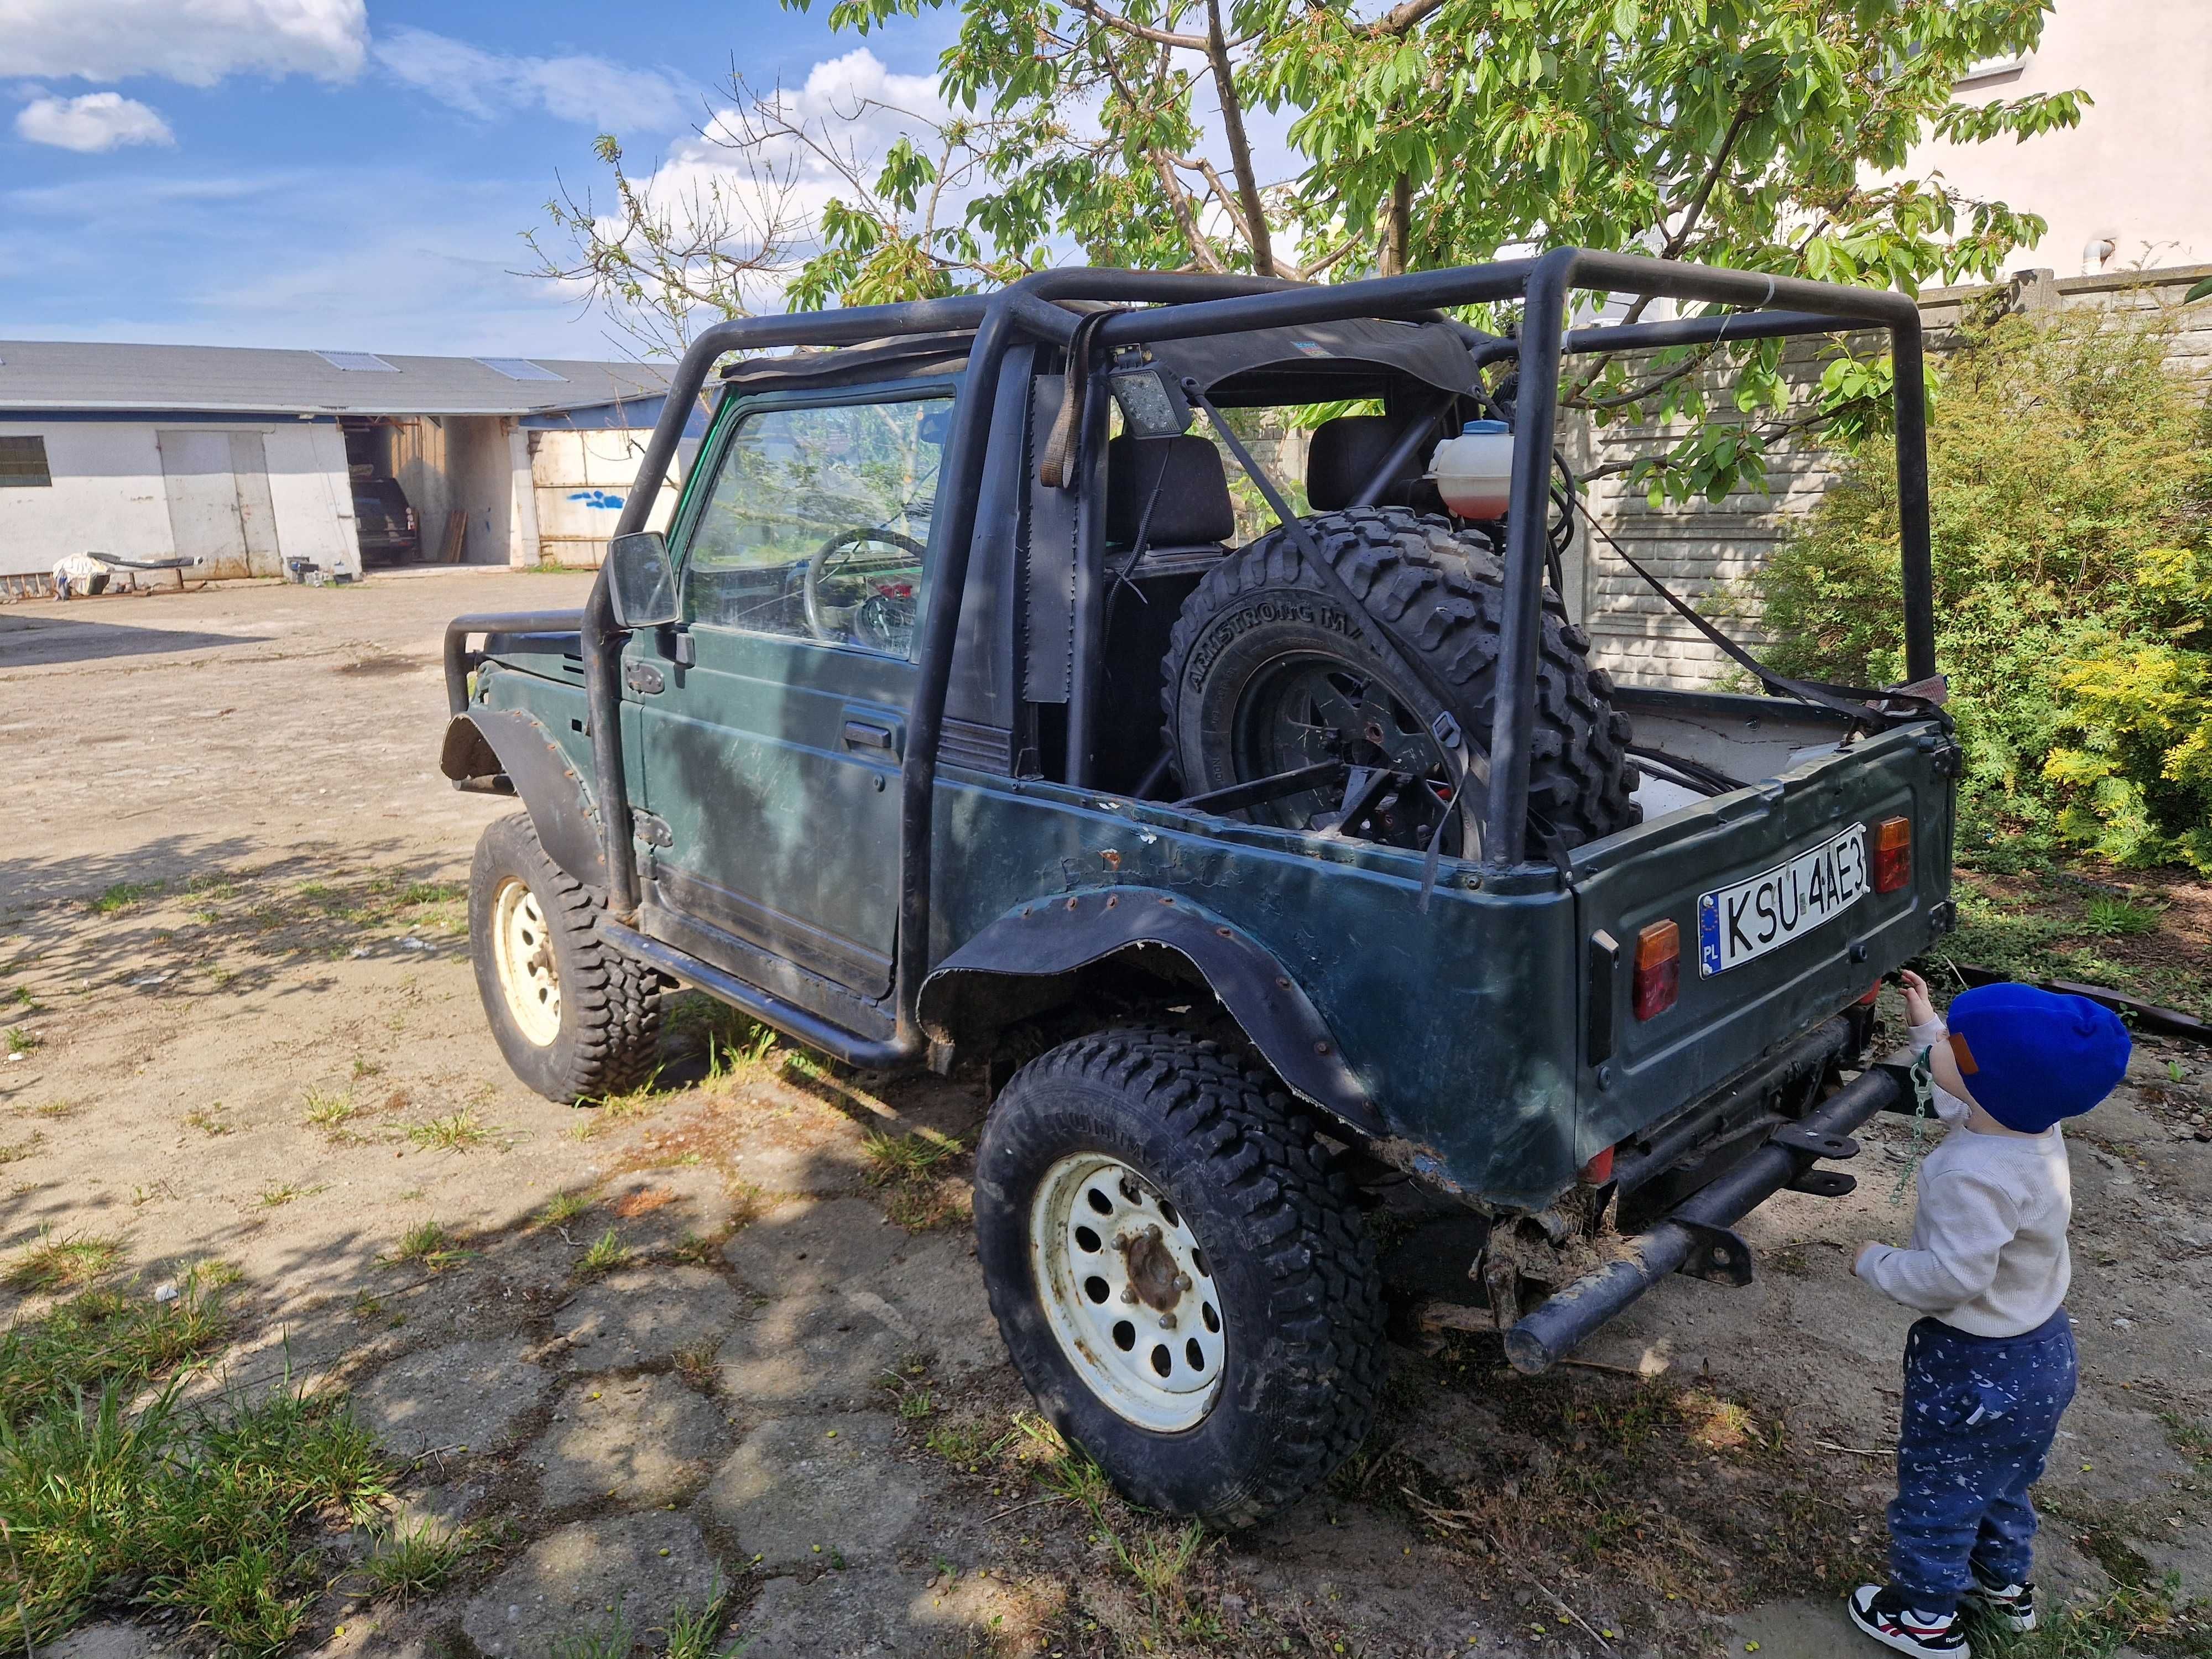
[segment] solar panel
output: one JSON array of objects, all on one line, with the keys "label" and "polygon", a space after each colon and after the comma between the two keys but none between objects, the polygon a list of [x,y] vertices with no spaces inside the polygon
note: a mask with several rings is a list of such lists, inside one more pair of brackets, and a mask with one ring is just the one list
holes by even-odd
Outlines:
[{"label": "solar panel", "polygon": [[505,357],[478,357],[472,360],[511,380],[520,381],[565,382],[566,378],[528,359]]},{"label": "solar panel", "polygon": [[374,354],[360,352],[317,350],[314,354],[337,369],[350,371],[398,373],[396,367]]}]

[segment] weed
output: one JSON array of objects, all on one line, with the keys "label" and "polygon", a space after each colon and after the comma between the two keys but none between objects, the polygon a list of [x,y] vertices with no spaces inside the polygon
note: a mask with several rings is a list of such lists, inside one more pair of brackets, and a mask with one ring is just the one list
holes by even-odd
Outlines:
[{"label": "weed", "polygon": [[656,1092],[661,1067],[656,1066],[645,1079],[633,1088],[622,1093],[602,1096],[586,1103],[595,1107],[601,1120],[618,1121],[648,1114],[657,1103]]},{"label": "weed", "polygon": [[577,1264],[575,1271],[580,1277],[597,1277],[613,1271],[625,1264],[630,1258],[631,1252],[621,1241],[616,1231],[611,1227],[591,1245]]},{"label": "weed", "polygon": [[884,1185],[921,1177],[939,1163],[963,1150],[960,1139],[927,1127],[910,1135],[896,1136],[883,1132],[872,1132],[863,1139],[863,1154],[869,1166],[867,1178],[872,1184]]},{"label": "weed", "polygon": [[935,1410],[932,1390],[918,1388],[908,1388],[898,1395],[897,1414],[903,1420],[916,1421],[927,1419]]},{"label": "weed", "polygon": [[351,1062],[351,1075],[354,1079],[360,1080],[381,1075],[385,1069],[382,1065],[356,1056]]},{"label": "weed", "polygon": [[2167,1060],[2165,1067],[2169,1080],[2178,1085],[2185,1083],[2187,1079],[2187,1070],[2179,1060]]},{"label": "weed", "polygon": [[349,1091],[328,1091],[319,1089],[309,1089],[305,1095],[303,1121],[308,1125],[328,1130],[336,1130],[356,1114],[358,1109]]},{"label": "weed", "polygon": [[665,1659],[735,1659],[734,1653],[717,1650],[716,1641],[726,1620],[728,1596],[717,1577],[710,1585],[707,1601],[695,1612],[688,1602],[678,1604],[660,1633],[666,1637]]},{"label": "weed", "polygon": [[674,1369],[681,1379],[695,1388],[704,1389],[712,1385],[717,1375],[717,1346],[713,1341],[708,1341],[678,1350],[674,1355]]},{"label": "weed", "polygon": [[0,1275],[0,1281],[21,1291],[49,1292],[87,1285],[111,1271],[123,1256],[123,1245],[119,1240],[81,1236],[63,1239],[53,1238],[50,1229],[42,1229],[37,1242],[25,1249]]},{"label": "weed", "polygon": [[74,1115],[79,1109],[79,1103],[71,1099],[63,1098],[48,1102],[33,1109],[35,1115],[50,1119],[59,1119]]},{"label": "weed", "polygon": [[433,1593],[443,1586],[466,1558],[480,1547],[480,1538],[473,1528],[449,1528],[428,1521],[408,1533],[395,1528],[379,1539],[362,1568],[374,1587],[373,1595],[392,1596],[404,1602]]},{"label": "weed", "polygon": [[385,1267],[412,1263],[431,1273],[442,1272],[469,1258],[473,1253],[465,1249],[434,1220],[426,1220],[408,1228],[390,1255],[379,1259]]},{"label": "weed", "polygon": [[441,1118],[434,1118],[408,1128],[407,1139],[427,1150],[465,1152],[485,1142],[489,1134],[472,1109],[465,1109]]},{"label": "weed", "polygon": [[33,994],[27,986],[18,986],[14,988],[9,994],[9,999],[20,1006],[29,1008],[35,1007]]},{"label": "weed", "polygon": [[1194,1521],[1179,1531],[1148,1530],[1139,1534],[1133,1545],[1109,1529],[1105,1535],[1117,1563],[1134,1580],[1158,1619],[1183,1613],[1182,1581],[1205,1544],[1203,1523]]},{"label": "weed", "polygon": [[364,1289],[356,1291],[351,1303],[351,1311],[356,1318],[364,1320],[374,1319],[383,1315],[385,1304],[380,1297]]},{"label": "weed", "polygon": [[590,1207],[590,1200],[581,1194],[565,1191],[555,1194],[538,1211],[534,1219],[535,1224],[543,1227],[558,1227],[582,1214]]},{"label": "weed", "polygon": [[575,1632],[562,1638],[550,1650],[550,1659],[629,1659],[635,1645],[635,1637],[623,1614],[617,1612],[607,1623],[592,1631]]},{"label": "weed", "polygon": [[40,1149],[46,1140],[43,1133],[35,1131],[23,1141],[12,1143],[0,1143],[0,1167],[27,1158]]},{"label": "weed", "polygon": [[2170,1443],[2200,1465],[2212,1466],[2212,1431],[2203,1424],[2168,1410],[2159,1414]]},{"label": "weed", "polygon": [[5,1034],[6,1048],[10,1055],[28,1055],[42,1046],[43,1039],[37,1034],[15,1027],[10,1027]]},{"label": "weed", "polygon": [[258,1203],[264,1209],[281,1208],[299,1199],[313,1196],[327,1189],[327,1185],[302,1186],[294,1182],[285,1182],[265,1188],[258,1197]]},{"label": "weed", "polygon": [[95,915],[112,915],[131,909],[148,898],[159,895],[165,888],[166,883],[159,880],[149,883],[136,883],[119,881],[112,884],[96,897],[86,902],[88,908]]},{"label": "weed", "polygon": [[90,1290],[57,1304],[37,1319],[20,1321],[0,1339],[0,1425],[13,1423],[47,1399],[73,1396],[78,1389],[94,1393],[111,1383],[129,1391],[216,1346],[226,1326],[217,1294],[198,1274],[185,1275],[178,1300],[166,1305],[110,1288]]},{"label": "weed", "polygon": [[2135,937],[2155,931],[2160,922],[2159,912],[2117,896],[2099,894],[2089,896],[2085,906],[2084,924],[2087,932],[2104,937]]},{"label": "weed", "polygon": [[222,1102],[215,1102],[205,1107],[195,1108],[185,1115],[183,1121],[187,1127],[198,1128],[211,1138],[231,1133],[231,1126],[221,1115],[226,1109]]},{"label": "weed", "polygon": [[209,969],[210,981],[219,989],[227,988],[237,977],[236,970],[227,967],[218,966]]}]

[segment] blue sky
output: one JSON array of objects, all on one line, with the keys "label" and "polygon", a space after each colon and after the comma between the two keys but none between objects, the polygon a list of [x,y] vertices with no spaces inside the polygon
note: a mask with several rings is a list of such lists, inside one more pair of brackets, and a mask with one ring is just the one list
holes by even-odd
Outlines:
[{"label": "blue sky", "polygon": [[574,356],[629,356],[606,323],[546,283],[511,274],[531,262],[519,234],[538,225],[557,173],[576,185],[598,181],[592,137],[611,125],[643,171],[690,139],[735,60],[753,85],[803,83],[817,65],[865,46],[894,73],[927,75],[953,24],[938,15],[858,40],[831,35],[823,16],[788,15],[773,0],[610,6],[547,0],[526,7],[445,0],[0,0],[0,337]]}]

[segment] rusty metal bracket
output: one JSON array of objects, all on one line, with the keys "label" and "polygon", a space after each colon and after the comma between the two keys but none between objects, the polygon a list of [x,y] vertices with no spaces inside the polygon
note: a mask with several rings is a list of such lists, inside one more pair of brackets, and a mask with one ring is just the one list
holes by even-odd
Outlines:
[{"label": "rusty metal bracket", "polygon": [[1777,1128],[1771,1138],[1771,1143],[1819,1158],[1842,1160],[1856,1156],[1861,1149],[1859,1141],[1847,1135],[1830,1133],[1809,1128],[1801,1123],[1790,1121]]},{"label": "rusty metal bracket", "polygon": [[1729,1227],[1683,1219],[1678,1222],[1692,1237],[1692,1249],[1678,1270],[1686,1275],[1739,1288],[1749,1285],[1753,1279],[1753,1254],[1746,1240]]}]

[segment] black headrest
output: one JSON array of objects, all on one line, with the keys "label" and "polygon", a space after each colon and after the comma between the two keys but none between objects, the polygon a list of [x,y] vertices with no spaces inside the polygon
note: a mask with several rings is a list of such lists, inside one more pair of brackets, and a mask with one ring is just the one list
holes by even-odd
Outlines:
[{"label": "black headrest", "polygon": [[[1308,496],[1313,511],[1332,511],[1346,507],[1372,480],[1405,428],[1389,416],[1366,415],[1334,417],[1315,428],[1310,443],[1307,470]],[[1423,477],[1433,445],[1418,449],[1375,500],[1378,505],[1411,506],[1419,511],[1441,513],[1444,507],[1433,483]]]},{"label": "black headrest", "polygon": [[1109,443],[1107,527],[1109,542],[1125,547],[1135,544],[1139,526],[1157,483],[1158,491],[1147,528],[1147,544],[1157,549],[1227,542],[1235,533],[1234,511],[1219,452],[1209,440],[1195,434],[1148,439],[1125,433]]}]

